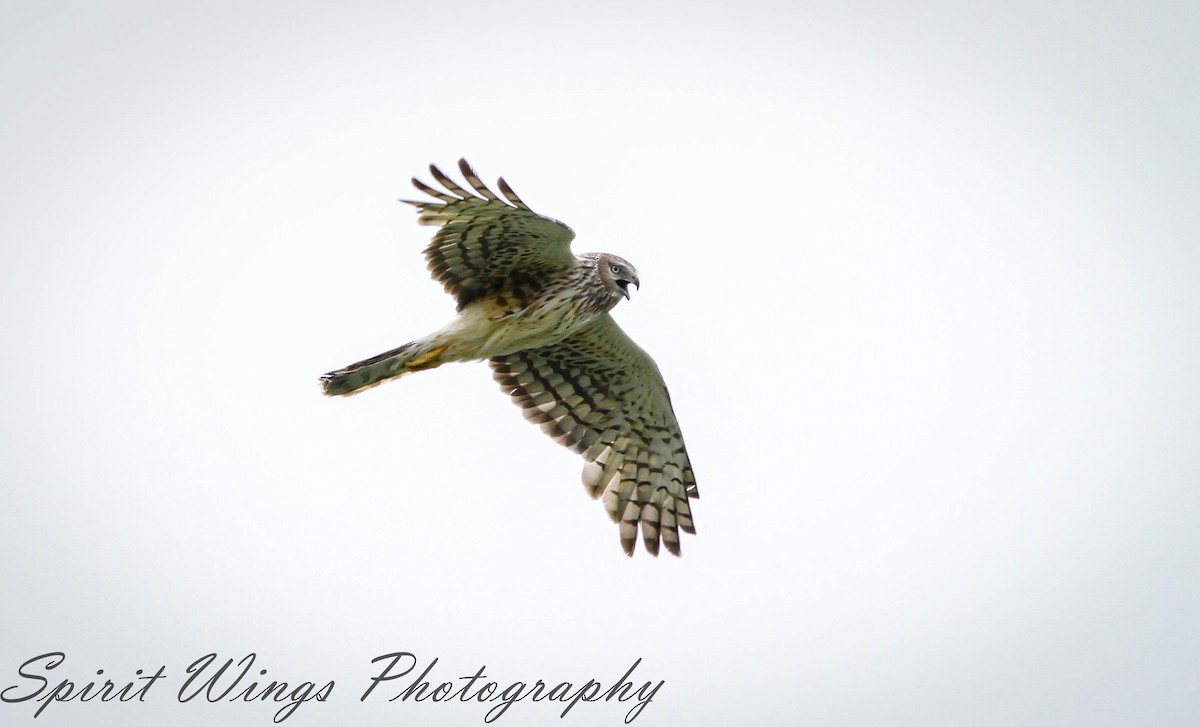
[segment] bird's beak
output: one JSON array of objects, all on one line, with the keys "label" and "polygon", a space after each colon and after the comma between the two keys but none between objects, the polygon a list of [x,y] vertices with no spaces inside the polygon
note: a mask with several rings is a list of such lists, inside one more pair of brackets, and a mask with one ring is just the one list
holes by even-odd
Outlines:
[{"label": "bird's beak", "polygon": [[[631,299],[628,289],[629,281],[623,280],[619,282],[619,286],[621,289],[624,296],[627,300]],[[632,281],[633,285],[639,289],[640,289],[640,281],[635,277]]]}]

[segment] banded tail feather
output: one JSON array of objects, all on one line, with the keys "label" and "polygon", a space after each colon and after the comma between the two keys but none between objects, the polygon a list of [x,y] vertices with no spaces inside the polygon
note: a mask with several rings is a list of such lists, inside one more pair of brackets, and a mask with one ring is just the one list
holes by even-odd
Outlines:
[{"label": "banded tail feather", "polygon": [[325,374],[321,378],[323,393],[329,396],[345,396],[357,393],[412,372],[434,368],[446,362],[441,356],[447,346],[436,340],[424,339],[407,343],[397,348]]}]

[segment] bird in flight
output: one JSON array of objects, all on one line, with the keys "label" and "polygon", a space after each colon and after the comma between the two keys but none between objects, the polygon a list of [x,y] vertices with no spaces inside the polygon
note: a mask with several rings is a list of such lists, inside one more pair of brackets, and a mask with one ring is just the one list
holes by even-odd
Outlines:
[{"label": "bird in flight", "polygon": [[488,360],[498,384],[544,432],[584,457],[583,483],[591,497],[600,499],[612,520],[618,524],[621,546],[632,557],[639,528],[646,551],[656,556],[662,543],[671,554],[680,555],[680,531],[695,533],[688,500],[699,497],[694,476],[665,383],[653,359],[619,328],[608,311],[640,285],[637,271],[627,260],[608,253],[573,254],[569,248],[575,232],[562,223],[531,211],[502,178],[497,181],[503,200],[486,187],[464,159],[458,165],[470,192],[432,164],[429,171],[445,191],[413,179],[415,187],[438,201],[405,201],[420,210],[419,223],[439,227],[424,254],[433,277],[457,300],[457,317],[437,332],[320,377],[325,395],[351,395],[388,380],[455,361]]}]

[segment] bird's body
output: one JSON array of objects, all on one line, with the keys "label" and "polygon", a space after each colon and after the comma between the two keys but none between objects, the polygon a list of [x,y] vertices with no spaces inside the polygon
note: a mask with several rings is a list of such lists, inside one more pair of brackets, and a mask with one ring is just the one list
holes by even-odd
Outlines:
[{"label": "bird's body", "polygon": [[585,457],[584,483],[592,497],[602,497],[612,518],[621,524],[622,547],[631,555],[639,524],[647,550],[656,555],[660,541],[673,553],[679,555],[678,529],[694,533],[688,499],[699,495],[664,383],[653,361],[617,327],[608,312],[639,283],[636,271],[626,260],[607,253],[569,254],[569,244],[575,233],[561,223],[533,213],[501,179],[499,185],[509,204],[495,198],[463,160],[458,166],[479,197],[465,191],[434,166],[430,169],[449,194],[413,180],[418,188],[440,199],[443,203],[411,202],[421,210],[421,223],[441,226],[425,253],[432,273],[459,302],[457,317],[430,335],[321,377],[326,395],[350,395],[406,374],[454,361],[489,360],[501,385],[547,433]]},{"label": "bird's body", "polygon": [[[598,284],[595,268],[602,257],[615,260],[612,256],[594,254],[578,258],[576,264],[559,277],[549,281],[537,291],[502,289],[493,297],[475,300],[460,312],[458,319],[450,325],[477,349],[462,358],[484,359],[556,343],[589,324],[612,308],[618,302]],[[589,291],[587,295],[581,296],[575,293],[581,289]]]},{"label": "bird's body", "polygon": [[[598,278],[594,268],[604,259],[619,260],[613,256],[592,253],[582,256],[562,275],[533,290],[507,287],[486,298],[476,298],[462,308],[451,322],[436,332],[391,351],[325,375],[323,381],[326,394],[336,395],[356,393],[398,376],[456,361],[485,360],[558,343],[606,313],[617,302],[598,285],[587,285]],[[591,287],[592,295],[578,296],[574,291]]]}]

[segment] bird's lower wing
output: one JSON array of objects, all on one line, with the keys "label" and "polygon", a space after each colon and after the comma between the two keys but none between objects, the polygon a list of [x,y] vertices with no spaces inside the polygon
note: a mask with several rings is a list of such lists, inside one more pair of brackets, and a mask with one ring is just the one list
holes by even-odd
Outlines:
[{"label": "bird's lower wing", "polygon": [[665,384],[654,362],[607,314],[561,343],[490,359],[495,378],[529,418],[563,445],[572,448],[587,460],[582,478],[591,496],[601,498],[611,518],[620,525],[620,540],[626,553],[632,555],[639,527],[646,550],[656,556],[661,542],[675,556],[680,552],[679,531],[695,533],[688,499],[698,497],[694,475]]}]

